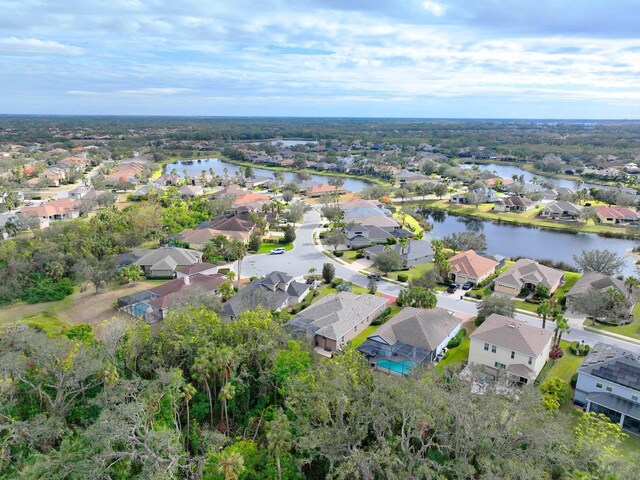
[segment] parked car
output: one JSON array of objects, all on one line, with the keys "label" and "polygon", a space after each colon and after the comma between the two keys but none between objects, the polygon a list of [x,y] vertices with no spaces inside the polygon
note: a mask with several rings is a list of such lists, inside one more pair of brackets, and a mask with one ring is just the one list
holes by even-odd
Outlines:
[{"label": "parked car", "polygon": [[369,279],[374,279],[376,281],[380,281],[382,277],[378,274],[370,274],[366,277]]},{"label": "parked car", "polygon": [[454,284],[450,284],[447,290],[448,293],[455,293],[458,288],[460,288],[460,285],[456,283],[452,283]]},{"label": "parked car", "polygon": [[473,282],[467,281],[469,282],[464,283],[462,287],[462,290],[469,290],[474,287],[472,286],[474,285]]},{"label": "parked car", "polygon": [[275,248],[270,251],[270,255],[277,255],[286,253],[284,248]]}]

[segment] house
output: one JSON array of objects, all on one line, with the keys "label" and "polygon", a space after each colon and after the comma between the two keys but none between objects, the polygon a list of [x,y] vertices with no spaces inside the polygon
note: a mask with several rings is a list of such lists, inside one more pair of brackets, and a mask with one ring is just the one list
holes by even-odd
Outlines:
[{"label": "house", "polygon": [[220,190],[210,195],[213,198],[218,199],[228,195],[234,196],[238,196],[246,194],[246,190],[243,189],[234,185],[228,185]]},{"label": "house", "polygon": [[242,218],[242,215],[233,215],[229,217],[223,216],[204,222],[194,229],[184,231],[178,236],[184,241],[193,246],[203,247],[209,240],[218,235],[223,235],[230,240],[240,240],[245,242],[254,230],[256,224],[251,220]]},{"label": "house", "polygon": [[[494,189],[488,188],[478,188],[471,191],[471,193],[475,193],[480,195],[482,199],[482,203],[493,203],[498,202],[501,198]],[[459,193],[451,195],[450,199],[450,203],[466,204],[470,203],[468,197],[469,193]]]},{"label": "house", "polygon": [[500,293],[515,296],[519,295],[523,289],[534,290],[538,285],[542,285],[548,289],[551,295],[559,287],[563,279],[564,271],[545,266],[533,260],[527,259],[520,259],[513,265],[494,280],[494,291]]},{"label": "house", "polygon": [[80,200],[92,190],[88,187],[83,185],[76,187],[69,191],[67,196],[71,199],[76,200]]},{"label": "house", "polygon": [[79,217],[78,202],[70,198],[61,198],[42,203],[37,206],[28,206],[21,209],[20,213],[24,215],[33,215],[43,220],[49,221],[60,220],[66,220]]},{"label": "house", "polygon": [[516,182],[510,178],[502,178],[497,176],[495,177],[487,178],[482,181],[487,187],[494,188],[498,190],[503,190],[507,187],[514,184]]},{"label": "house", "polygon": [[311,285],[295,281],[293,277],[283,272],[275,271],[262,278],[254,280],[228,300],[224,305],[221,317],[223,321],[233,321],[240,313],[262,307],[268,310],[275,311],[298,304],[309,294]]},{"label": "house", "polygon": [[605,414],[611,421],[619,424],[621,428],[636,435],[640,435],[640,356],[630,351],[614,345],[598,342],[589,353],[579,368],[574,398],[575,403],[584,407],[585,411]]},{"label": "house", "polygon": [[186,275],[158,286],[129,295],[118,299],[118,305],[119,309],[135,317],[141,318],[148,323],[153,323],[164,319],[170,310],[184,304],[191,295],[201,292],[212,295],[217,295],[219,286],[226,281],[226,277],[221,274],[206,275],[202,273],[198,273],[191,275]]},{"label": "house", "polygon": [[368,294],[357,295],[350,292],[342,292],[337,294],[333,293],[326,296],[316,303],[311,305],[284,325],[292,331],[294,336],[306,336],[319,351],[330,352],[339,350],[349,341],[364,329],[370,325],[372,321],[382,314],[387,305],[387,300],[381,297]]},{"label": "house", "polygon": [[395,236],[386,230],[373,226],[365,226],[358,224],[350,224],[345,227],[345,233],[349,239],[348,248],[357,248],[373,244],[382,243],[386,243],[388,239],[392,238]]},{"label": "house", "polygon": [[492,314],[470,335],[469,364],[480,365],[497,370],[506,370],[508,378],[514,382],[524,384],[533,382],[537,377],[548,359],[553,335],[552,331],[533,326],[527,324],[502,315]]},{"label": "house", "polygon": [[406,374],[412,368],[421,364],[428,364],[434,362],[452,338],[460,331],[462,320],[443,308],[424,309],[407,307],[379,328],[358,347],[359,351],[365,355],[373,367],[389,373],[399,373]]},{"label": "house", "polygon": [[372,260],[378,255],[388,248],[400,252],[404,262],[403,268],[409,268],[417,265],[421,265],[433,261],[433,257],[434,251],[431,245],[431,243],[426,240],[411,240],[407,242],[406,247],[404,247],[399,243],[390,246],[376,245],[365,249],[365,258],[368,260]]},{"label": "house", "polygon": [[201,262],[190,265],[187,265],[180,267],[176,270],[176,278],[180,279],[186,277],[186,276],[190,277],[197,274],[205,275],[210,276],[216,274],[218,267],[210,263],[204,262]]},{"label": "house", "polygon": [[548,205],[540,212],[540,216],[546,218],[557,220],[566,220],[575,221],[580,218],[582,207],[567,201],[556,201]]},{"label": "house", "polygon": [[451,281],[463,284],[467,282],[471,282],[476,285],[495,273],[498,267],[499,263],[496,261],[478,254],[473,249],[458,253],[449,259],[450,269],[449,277]]},{"label": "house", "polygon": [[600,222],[607,224],[628,224],[640,222],[640,214],[630,208],[619,206],[601,206],[596,208],[596,213]]},{"label": "house", "polygon": [[203,194],[204,191],[202,186],[184,185],[178,189],[178,193],[180,194],[182,198],[191,197],[195,197]]},{"label": "house", "polygon": [[344,213],[344,220],[347,224],[352,223],[358,224],[369,227],[377,227],[386,230],[390,232],[401,227],[400,223],[392,217],[392,213],[375,202],[367,201],[353,201],[340,205]]},{"label": "house", "polygon": [[179,267],[191,265],[202,261],[202,253],[194,250],[175,247],[162,247],[151,251],[134,262],[136,264],[140,265],[146,276],[153,277],[173,277],[176,271]]},{"label": "house", "polygon": [[307,196],[312,198],[327,195],[343,194],[347,192],[345,189],[327,184],[313,184],[306,189],[305,193]]},{"label": "house", "polygon": [[513,195],[508,197],[501,199],[494,204],[493,209],[494,211],[505,212],[526,212],[531,210],[536,207],[536,203],[526,197],[522,197],[518,195]]},{"label": "house", "polygon": [[566,307],[567,311],[575,311],[575,302],[579,296],[593,292],[605,291],[612,288],[623,294],[629,301],[629,310],[633,307],[638,294],[637,291],[629,292],[622,280],[597,272],[588,271],[580,277],[569,291],[565,293]]}]

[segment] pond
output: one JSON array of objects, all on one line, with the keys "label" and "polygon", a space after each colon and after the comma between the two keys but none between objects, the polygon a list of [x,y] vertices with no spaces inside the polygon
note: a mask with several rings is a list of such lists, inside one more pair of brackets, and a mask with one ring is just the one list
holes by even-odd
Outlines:
[{"label": "pond", "polygon": [[[208,173],[211,168],[217,176],[225,176],[225,169],[227,170],[226,174],[232,176],[239,172],[244,167],[221,160],[217,158],[206,159],[190,161],[181,161],[165,165],[165,172],[169,172],[174,169],[181,175],[185,169],[189,175],[199,175],[203,170]],[[361,191],[366,187],[373,185],[373,183],[368,181],[353,178],[341,177],[344,181],[343,188],[349,191],[357,193]],[[255,176],[272,178],[275,171],[264,169],[257,167],[252,167]],[[324,175],[312,174],[311,181],[315,183],[327,183],[333,177]],[[299,180],[294,172],[283,172],[286,182],[299,182]]]},{"label": "pond", "polygon": [[[428,209],[423,209],[419,211],[429,220],[433,227],[428,236],[433,239],[441,239],[445,236],[455,232],[466,231],[472,231],[485,234],[487,241],[487,250],[492,253],[506,256],[511,258],[521,256],[533,259],[549,259],[574,265],[573,255],[578,254],[583,250],[604,249],[614,251],[623,256],[639,243],[634,240],[606,238],[594,234],[562,232],[521,226],[501,224],[458,216],[451,215],[444,211]],[[631,258],[627,257],[627,263],[623,271],[624,275],[637,275]]]},{"label": "pond", "polygon": [[[524,176],[525,182],[531,183],[532,179],[535,177],[542,179],[548,180],[558,187],[563,187],[577,190],[577,183],[573,180],[561,179],[539,174],[534,174],[514,165],[466,163],[460,166],[463,168],[472,168],[477,165],[481,171],[495,172],[495,174],[503,178],[512,178],[513,175]],[[584,182],[581,188],[589,188],[593,187],[598,188],[602,188],[602,185],[592,184]]]}]

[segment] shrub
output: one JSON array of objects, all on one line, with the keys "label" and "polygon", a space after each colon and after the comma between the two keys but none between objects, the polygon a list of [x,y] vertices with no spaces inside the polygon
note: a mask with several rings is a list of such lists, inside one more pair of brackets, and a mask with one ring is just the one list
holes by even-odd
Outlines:
[{"label": "shrub", "polygon": [[573,374],[570,380],[570,384],[571,388],[575,389],[577,384],[578,374],[577,372]]},{"label": "shrub", "polygon": [[458,347],[461,343],[467,332],[466,328],[462,328],[448,343],[446,348],[454,348]]},{"label": "shrub", "polygon": [[549,358],[556,360],[562,357],[564,354],[563,350],[559,347],[557,346],[553,346],[549,354]]},{"label": "shrub", "polygon": [[345,254],[344,253],[343,251],[336,251],[335,253],[334,251],[334,256],[337,257],[341,257]]},{"label": "shrub", "polygon": [[319,234],[319,238],[322,239],[324,239],[326,235],[326,232],[320,232]]},{"label": "shrub", "polygon": [[322,273],[322,277],[326,284],[327,283],[331,283],[335,275],[335,268],[333,264],[331,263],[325,263],[323,264]]},{"label": "shrub", "polygon": [[401,273],[397,275],[397,279],[402,282],[407,282],[408,280],[408,275],[403,273]]},{"label": "shrub", "polygon": [[361,259],[365,257],[365,255],[364,250],[360,249],[358,250],[357,251],[355,259]]},{"label": "shrub", "polygon": [[55,282],[51,279],[47,277],[38,277],[35,284],[26,289],[22,296],[22,300],[28,303],[33,304],[37,303],[61,300],[67,296],[73,293],[73,284],[71,280],[67,278],[62,279],[60,282]]},{"label": "shrub", "polygon": [[589,345],[583,344],[579,341],[575,341],[570,344],[570,349],[571,353],[577,356],[586,356],[589,352],[591,348]]},{"label": "shrub", "polygon": [[376,326],[384,324],[388,319],[388,315],[389,316],[391,312],[391,308],[387,307],[379,316],[375,318],[371,324],[372,325]]},{"label": "shrub", "polygon": [[474,325],[477,327],[478,327],[484,323],[485,319],[485,317],[480,315],[479,316],[478,315],[474,321]]},{"label": "shrub", "polygon": [[331,284],[333,288],[336,288],[343,283],[343,279],[341,278],[335,278]]}]

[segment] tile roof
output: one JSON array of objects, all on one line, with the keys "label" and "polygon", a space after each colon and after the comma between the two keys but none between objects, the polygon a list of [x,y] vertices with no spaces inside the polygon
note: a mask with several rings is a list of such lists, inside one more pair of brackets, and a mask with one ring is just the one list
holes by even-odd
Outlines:
[{"label": "tile roof", "polygon": [[498,264],[499,263],[495,261],[477,254],[474,250],[470,250],[458,253],[449,259],[450,267],[451,271],[455,273],[461,273],[467,276],[477,278],[481,277],[487,273],[487,272],[494,271]]},{"label": "tile roof", "polygon": [[553,332],[537,327],[531,326],[527,324],[502,315],[492,314],[471,334],[470,338],[485,342],[515,351],[527,355],[536,357],[540,355],[551,340]]}]

